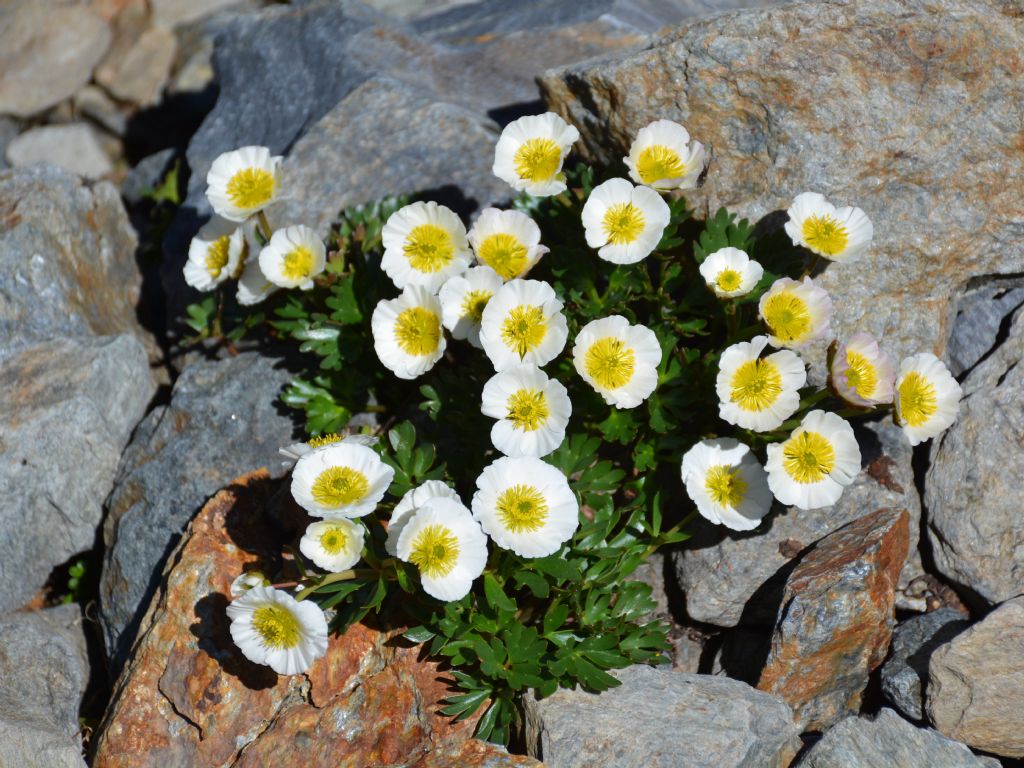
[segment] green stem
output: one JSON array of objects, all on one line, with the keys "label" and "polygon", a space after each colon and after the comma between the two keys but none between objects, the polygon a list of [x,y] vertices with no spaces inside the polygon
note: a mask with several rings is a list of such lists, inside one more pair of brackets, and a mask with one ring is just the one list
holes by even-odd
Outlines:
[{"label": "green stem", "polygon": [[810,408],[830,396],[831,393],[826,387],[816,392],[801,399],[798,411],[802,411]]},{"label": "green stem", "polygon": [[741,317],[735,302],[728,298],[725,302],[724,308],[726,323],[726,346],[730,346],[738,340],[740,333],[740,327]]},{"label": "green stem", "polygon": [[697,516],[697,510],[693,509],[679,522],[671,528],[663,532],[658,536],[656,541],[648,546],[644,552],[643,559],[645,559],[655,552],[664,543],[661,540],[669,537],[674,534],[679,532],[682,528],[689,524]]},{"label": "green stem", "polygon": [[269,242],[273,233],[273,231],[271,227],[264,211],[260,210],[257,214],[258,221],[265,239]]}]

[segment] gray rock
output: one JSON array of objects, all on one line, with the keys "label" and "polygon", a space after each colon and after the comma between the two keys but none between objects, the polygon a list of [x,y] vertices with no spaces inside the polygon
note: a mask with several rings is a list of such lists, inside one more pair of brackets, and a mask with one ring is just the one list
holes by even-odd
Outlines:
[{"label": "gray rock", "polygon": [[739,534],[699,521],[695,526],[695,534],[684,549],[673,553],[677,578],[686,596],[687,612],[692,619],[721,626],[773,623],[783,582],[791,569],[794,557],[812,543],[852,521],[883,507],[904,508],[911,514],[910,553],[900,578],[900,585],[905,586],[923,572],[918,551],[920,500],[914,481],[911,449],[901,431],[887,420],[856,427],[864,469],[834,507],[807,511],[790,508],[773,514],[753,533]]},{"label": "gray rock", "polygon": [[44,585],[52,568],[77,553],[92,547],[102,515],[102,505],[112,487],[120,454],[155,390],[144,347],[133,335],[93,338],[57,339],[23,349],[0,365],[0,495],[6,500],[0,509],[0,613],[21,607]]},{"label": "gray rock", "polygon": [[243,4],[238,0],[150,0],[154,23],[170,28],[190,23],[219,11]]},{"label": "gray rock", "polygon": [[0,113],[28,117],[52,106],[70,96],[90,79],[93,68],[103,57],[110,43],[111,33],[106,23],[88,4],[67,2],[63,0],[34,0],[30,2],[7,2],[0,4],[0,73]]},{"label": "gray rock", "polygon": [[151,350],[156,345],[136,320],[136,306],[140,295],[141,280],[135,259],[136,239],[116,190],[110,183],[89,184],[61,169],[40,165],[31,169],[0,171],[0,361],[21,347],[59,337],[130,333],[142,338]]},{"label": "gray rock", "polygon": [[1003,604],[984,619],[933,652],[930,663],[926,709],[930,720],[939,731],[950,738],[962,741],[976,749],[1008,757],[1024,758],[1024,626],[1024,597],[1018,597]]},{"label": "gray rock", "polygon": [[157,188],[164,180],[167,173],[172,167],[177,154],[174,148],[167,148],[144,158],[134,167],[130,170],[121,183],[121,194],[128,206],[135,206],[142,202],[146,194]]},{"label": "gray rock", "polygon": [[89,179],[100,179],[112,170],[111,162],[90,125],[86,123],[74,123],[65,125],[51,125],[30,129],[10,142],[6,150],[7,161],[13,168],[25,167],[42,163],[49,163]]},{"label": "gray rock", "polygon": [[1008,322],[1013,313],[1024,304],[1024,281],[1015,278],[982,280],[970,287],[959,296],[956,313],[946,351],[951,372],[958,378],[994,350],[1008,326]]},{"label": "gray rock", "polygon": [[598,694],[562,689],[544,700],[526,700],[526,730],[529,752],[555,768],[580,768],[600,765],[609,768],[671,768],[694,765],[713,765],[719,768],[767,768],[788,766],[801,744],[788,706],[778,699],[732,679],[635,666],[615,673],[623,685]]},{"label": "gray rock", "polygon": [[69,737],[21,723],[10,723],[0,720],[0,766],[15,768],[86,768],[87,764],[82,755],[82,746],[78,737]]},{"label": "gray rock", "polygon": [[[819,279],[834,301],[833,331],[842,339],[859,330],[872,332],[897,359],[919,351],[943,352],[956,303],[950,300],[971,277],[1024,273],[1024,226],[1018,202],[1024,197],[1024,154],[1020,150],[1020,115],[1024,110],[1024,78],[1004,65],[1024,48],[1024,21],[1017,3],[998,0],[834,0],[728,13],[682,24],[650,48],[630,56],[588,62],[544,75],[541,83],[547,102],[581,129],[586,155],[618,162],[641,127],[658,118],[678,120],[714,151],[706,186],[686,196],[702,216],[723,206],[755,221],[786,208],[798,193],[821,192],[838,204],[860,205],[874,222],[875,240],[868,256],[854,264],[830,264]],[[825,357],[823,346],[808,351],[819,379]]]},{"label": "gray rock", "polygon": [[144,29],[130,36],[129,40],[123,47],[115,45],[119,50],[112,50],[105,61],[97,68],[95,79],[117,98],[147,107],[157,102],[167,81],[175,58],[177,43],[174,33],[167,27],[156,25]]},{"label": "gray rock", "polygon": [[73,99],[74,108],[77,113],[91,120],[113,135],[121,137],[125,134],[127,128],[129,115],[101,88],[91,84],[83,87],[76,92]]},{"label": "gray rock", "polygon": [[1020,451],[1024,435],[1024,366],[1018,365],[1024,353],[1024,311],[1016,312],[1007,340],[969,374],[963,383],[963,396],[958,421],[931,446],[931,462],[925,482],[925,499],[929,511],[926,532],[932,546],[936,568],[949,579],[970,589],[980,603],[995,604],[1024,592],[1024,531],[1020,524],[1019,480],[1024,470],[1024,452]]},{"label": "gray rock", "polygon": [[9,165],[6,160],[6,149],[10,142],[19,134],[20,130],[19,122],[12,118],[4,116],[0,116],[0,170],[7,169]]},{"label": "gray rock", "polygon": [[169,405],[155,409],[141,422],[124,454],[104,524],[104,538],[107,547],[101,581],[101,620],[109,653],[116,668],[124,661],[143,613],[160,578],[163,563],[193,515],[209,497],[241,473],[266,466],[277,476],[284,474],[278,449],[292,441],[293,422],[276,400],[282,388],[293,377],[274,359],[255,352],[223,360],[197,362],[187,367],[178,378]]},{"label": "gray rock", "polygon": [[882,689],[887,699],[907,717],[919,721],[924,718],[923,705],[923,691],[927,678],[929,661],[934,650],[950,640],[971,624],[962,614],[950,608],[943,608],[936,611],[911,618],[899,624],[894,630],[890,656],[881,669]]},{"label": "gray rock", "polygon": [[890,709],[883,709],[874,720],[851,716],[831,728],[818,743],[813,746],[797,764],[798,768],[881,768],[885,766],[927,766],[931,768],[998,768],[1000,764],[996,759],[976,756],[964,744],[947,739],[934,730],[914,727]]}]

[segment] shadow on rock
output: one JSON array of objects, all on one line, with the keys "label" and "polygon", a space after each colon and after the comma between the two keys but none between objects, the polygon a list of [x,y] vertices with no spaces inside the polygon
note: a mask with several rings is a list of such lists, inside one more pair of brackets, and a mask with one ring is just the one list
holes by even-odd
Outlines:
[{"label": "shadow on rock", "polygon": [[247,688],[253,690],[260,690],[274,687],[278,681],[278,675],[268,667],[256,664],[244,657],[235,645],[230,635],[230,620],[225,612],[230,601],[224,594],[215,593],[206,596],[197,601],[194,608],[198,621],[190,626],[190,631],[196,639],[199,649],[218,662],[225,673],[236,678]]}]

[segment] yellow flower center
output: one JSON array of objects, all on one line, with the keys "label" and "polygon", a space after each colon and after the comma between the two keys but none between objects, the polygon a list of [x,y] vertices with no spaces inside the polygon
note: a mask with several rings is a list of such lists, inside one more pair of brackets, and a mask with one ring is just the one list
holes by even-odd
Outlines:
[{"label": "yellow flower center", "polygon": [[366,475],[358,470],[345,466],[326,468],[314,481],[311,492],[314,499],[323,506],[331,508],[339,507],[357,502],[365,497],[369,489],[369,483]]},{"label": "yellow flower center", "polygon": [[449,528],[439,524],[433,524],[425,527],[420,531],[413,543],[409,560],[417,566],[421,573],[431,578],[439,578],[448,575],[456,566],[460,550],[458,539]]},{"label": "yellow flower center", "polygon": [[441,329],[440,320],[435,313],[423,307],[412,307],[400,313],[396,320],[394,334],[400,348],[409,355],[418,356],[424,356],[432,353],[437,349],[441,336]]},{"label": "yellow flower center", "polygon": [[846,359],[849,367],[846,372],[847,386],[862,398],[869,398],[875,393],[878,383],[878,374],[876,369],[866,357],[851,350],[847,350]]},{"label": "yellow flower center", "polygon": [[481,322],[483,312],[487,304],[492,297],[494,293],[484,290],[469,291],[465,296],[462,305],[462,316],[470,318],[474,323],[478,324]]},{"label": "yellow flower center", "polygon": [[909,426],[916,427],[924,425],[937,412],[937,394],[934,386],[925,376],[913,370],[904,377],[898,389],[898,412],[901,420]]},{"label": "yellow flower center", "polygon": [[349,541],[349,537],[345,530],[340,527],[330,527],[321,534],[319,540],[321,546],[327,554],[335,555],[341,553],[346,547]]},{"label": "yellow flower center", "polygon": [[229,260],[230,236],[226,235],[219,238],[209,245],[206,256],[205,263],[208,272],[212,278],[218,278]]},{"label": "yellow flower center", "polygon": [[783,448],[783,466],[788,475],[797,482],[803,484],[811,484],[819,482],[831,472],[835,465],[835,452],[831,442],[819,433],[805,431],[785,441]]},{"label": "yellow flower center", "polygon": [[345,438],[335,433],[329,433],[319,436],[310,438],[306,443],[309,447],[314,449],[342,441]]},{"label": "yellow flower center", "polygon": [[313,269],[314,259],[313,252],[308,248],[304,246],[298,246],[283,256],[282,274],[290,280],[301,280],[309,277]]},{"label": "yellow flower center", "polygon": [[772,334],[784,342],[798,341],[807,335],[812,329],[811,315],[807,303],[790,291],[784,290],[769,297],[765,303],[763,314],[764,320]]},{"label": "yellow flower center", "polygon": [[506,317],[502,325],[501,332],[502,339],[505,345],[517,353],[521,358],[541,343],[547,334],[547,324],[541,307],[530,305],[519,305],[511,310]]},{"label": "yellow flower center", "polygon": [[782,393],[782,377],[777,367],[768,360],[754,359],[741,364],[734,372],[731,383],[731,398],[742,410],[757,412],[763,411],[773,404]]},{"label": "yellow flower center", "polygon": [[614,245],[622,245],[634,242],[644,230],[645,218],[641,210],[631,203],[619,203],[609,207],[604,215],[603,223],[609,242]]},{"label": "yellow flower center", "polygon": [[807,218],[803,225],[803,239],[811,250],[830,256],[843,252],[846,248],[849,240],[847,231],[833,216],[820,216],[814,215]]},{"label": "yellow flower center", "polygon": [[233,205],[242,210],[253,210],[261,208],[268,204],[273,198],[276,185],[275,179],[272,173],[266,170],[258,168],[246,168],[234,174],[228,182],[226,189],[227,196]]},{"label": "yellow flower center", "polygon": [[454,255],[454,244],[451,234],[445,229],[437,225],[428,223],[415,227],[406,238],[403,251],[412,268],[424,273],[434,273],[439,271],[451,261]]},{"label": "yellow flower center", "polygon": [[631,380],[635,367],[635,351],[618,338],[608,336],[598,340],[591,345],[585,356],[585,366],[588,374],[600,388],[609,390],[621,388]]},{"label": "yellow flower center", "polygon": [[719,273],[716,279],[716,284],[719,290],[723,292],[732,292],[740,289],[742,282],[742,277],[739,271],[730,268],[726,268]]},{"label": "yellow flower center", "polygon": [[652,145],[642,150],[636,164],[637,172],[644,184],[652,184],[663,179],[672,179],[682,177],[685,173],[685,166],[680,156],[675,150],[663,145]]},{"label": "yellow flower center", "polygon": [[527,268],[527,261],[528,249],[513,235],[501,233],[492,235],[484,239],[478,246],[478,257],[480,261],[495,270],[502,278],[507,280],[519,276]]},{"label": "yellow flower center", "polygon": [[254,629],[261,639],[264,645],[276,649],[288,649],[296,647],[299,643],[301,638],[301,625],[293,613],[286,608],[272,603],[256,609],[253,613],[252,624]]},{"label": "yellow flower center", "polygon": [[738,508],[745,496],[747,484],[739,474],[739,469],[725,465],[717,465],[710,468],[705,478],[705,487],[713,502],[724,507]]},{"label": "yellow flower center", "polygon": [[555,141],[549,138],[533,138],[522,144],[516,153],[514,159],[515,171],[520,178],[532,182],[540,182],[552,180],[559,170],[562,160],[560,147]]},{"label": "yellow flower center", "polygon": [[496,505],[498,516],[504,526],[510,531],[514,533],[537,531],[543,527],[548,515],[548,506],[543,496],[537,488],[527,485],[515,485],[506,489],[499,497]]},{"label": "yellow flower center", "polygon": [[528,432],[536,430],[546,422],[550,414],[549,408],[546,397],[542,391],[530,389],[520,389],[511,396],[507,403],[507,418],[512,421],[515,428]]}]

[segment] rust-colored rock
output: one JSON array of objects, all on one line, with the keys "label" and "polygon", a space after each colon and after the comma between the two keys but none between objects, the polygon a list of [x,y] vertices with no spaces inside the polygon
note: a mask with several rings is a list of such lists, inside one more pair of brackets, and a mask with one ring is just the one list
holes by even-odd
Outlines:
[{"label": "rust-colored rock", "polygon": [[796,720],[806,730],[824,730],[847,715],[856,713],[870,673],[883,662],[890,642],[894,618],[895,587],[908,550],[908,513],[904,510],[882,509],[856,520],[815,543],[787,580],[767,662],[757,687],[780,696],[792,706]]},{"label": "rust-colored rock", "polygon": [[263,470],[241,477],[207,503],[191,524],[165,571],[164,582],[153,599],[129,661],[116,686],[113,699],[97,739],[94,768],[140,768],[174,766],[238,766],[299,765],[305,768],[427,768],[539,766],[535,760],[509,755],[499,748],[470,738],[474,722],[456,723],[439,713],[439,702],[448,692],[447,679],[432,662],[418,660],[420,649],[392,642],[396,633],[358,625],[331,639],[327,654],[305,674],[286,678],[246,660],[231,642],[225,613],[231,580],[254,562],[270,571],[281,542],[280,520],[268,513],[276,486]]}]

